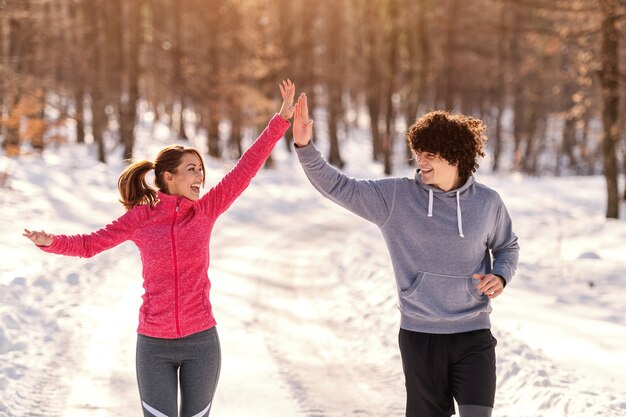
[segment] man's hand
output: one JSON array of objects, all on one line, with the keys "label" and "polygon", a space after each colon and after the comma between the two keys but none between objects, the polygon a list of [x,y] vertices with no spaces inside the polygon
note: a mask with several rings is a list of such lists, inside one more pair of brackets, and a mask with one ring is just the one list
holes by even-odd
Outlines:
[{"label": "man's hand", "polygon": [[299,98],[295,106],[295,112],[293,124],[293,135],[296,146],[301,147],[308,145],[312,138],[312,131],[313,121],[309,118],[307,98],[303,92],[299,97]]},{"label": "man's hand", "polygon": [[495,298],[504,292],[504,279],[498,276],[491,274],[474,274],[473,278],[481,281],[475,286],[486,295],[491,298]]}]

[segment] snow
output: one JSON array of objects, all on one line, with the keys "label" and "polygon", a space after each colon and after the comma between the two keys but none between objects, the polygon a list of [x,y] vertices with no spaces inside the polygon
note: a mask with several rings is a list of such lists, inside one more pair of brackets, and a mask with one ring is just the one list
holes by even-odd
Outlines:
[{"label": "snow", "polygon": [[[261,171],[247,191],[215,225],[211,247],[212,298],[222,347],[223,366],[211,416],[237,417],[247,415],[281,417],[404,416],[404,387],[397,341],[399,314],[389,258],[378,229],[319,196],[306,180],[294,156],[280,143],[275,150],[276,169]],[[135,331],[141,292],[141,268],[137,249],[128,242],[88,260],[44,254],[21,236],[23,227],[55,233],[84,233],[100,227],[124,212],[115,190],[121,159],[105,165],[95,162],[92,146],[69,145],[13,160],[10,177],[0,192],[0,373],[0,417],[51,416],[125,416],[141,414],[134,370]],[[493,331],[498,340],[498,385],[494,417],[626,416],[626,221],[604,219],[605,186],[603,177],[529,178],[517,175],[496,176],[479,170],[478,180],[498,190],[508,206],[521,247],[519,271],[503,295],[494,301]],[[343,148],[349,176],[382,177],[381,167],[368,162],[369,145],[352,137]],[[212,185],[233,165],[232,161],[207,160],[207,182]],[[137,146],[141,157],[151,158],[169,139],[158,136]],[[412,175],[412,167],[401,165],[397,175]]]}]

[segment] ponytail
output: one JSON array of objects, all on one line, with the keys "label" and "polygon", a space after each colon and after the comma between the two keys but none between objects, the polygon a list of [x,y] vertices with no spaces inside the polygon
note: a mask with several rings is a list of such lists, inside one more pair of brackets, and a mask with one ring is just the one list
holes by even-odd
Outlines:
[{"label": "ponytail", "polygon": [[145,205],[154,206],[158,200],[157,192],[146,183],[145,177],[148,172],[154,168],[154,164],[146,160],[142,160],[133,163],[126,168],[119,177],[118,184],[118,189],[121,197],[120,201],[125,207],[128,210],[138,205]]}]

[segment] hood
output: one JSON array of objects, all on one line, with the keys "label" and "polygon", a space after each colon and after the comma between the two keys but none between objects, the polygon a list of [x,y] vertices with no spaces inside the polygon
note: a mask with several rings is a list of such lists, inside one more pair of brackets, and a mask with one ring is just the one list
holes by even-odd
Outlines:
[{"label": "hood", "polygon": [[444,191],[438,188],[428,184],[426,184],[421,180],[420,169],[416,169],[414,177],[417,184],[426,191],[427,191],[429,196],[428,207],[428,217],[432,217],[434,202],[434,194],[438,194],[439,197],[444,198],[449,198],[456,197],[457,215],[457,225],[460,237],[464,238],[462,222],[461,200],[460,198],[461,194],[474,184],[474,177],[470,176],[460,187],[449,191]]}]

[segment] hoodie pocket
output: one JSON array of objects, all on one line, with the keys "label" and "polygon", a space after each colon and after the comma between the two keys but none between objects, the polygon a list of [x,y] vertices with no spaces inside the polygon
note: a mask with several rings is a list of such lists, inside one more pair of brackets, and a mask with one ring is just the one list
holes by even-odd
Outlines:
[{"label": "hoodie pocket", "polygon": [[488,297],[474,286],[479,282],[471,277],[434,274],[424,272],[420,272],[409,288],[399,291],[399,308],[405,315],[429,319],[455,319],[474,316],[480,313],[491,311]]}]

